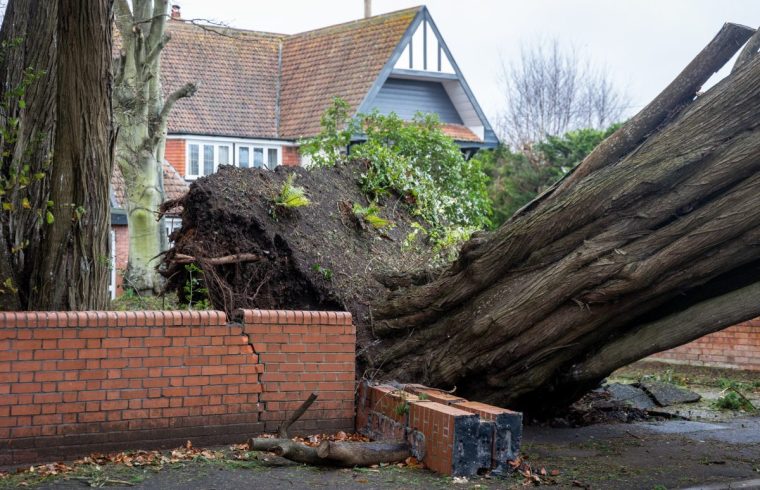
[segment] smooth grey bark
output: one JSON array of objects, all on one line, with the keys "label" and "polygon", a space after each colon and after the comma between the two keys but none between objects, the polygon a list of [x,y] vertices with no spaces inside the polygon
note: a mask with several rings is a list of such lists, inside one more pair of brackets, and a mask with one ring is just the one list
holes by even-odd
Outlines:
[{"label": "smooth grey bark", "polygon": [[162,280],[156,269],[159,255],[166,245],[163,223],[159,216],[159,207],[165,199],[162,168],[168,116],[174,104],[181,98],[192,96],[197,88],[190,82],[163,99],[160,82],[160,66],[161,52],[170,39],[166,26],[168,15],[168,0],[133,0],[131,8],[127,0],[116,0],[116,24],[121,40],[120,58],[117,64],[114,92],[114,108],[118,131],[116,161],[125,180],[129,237],[129,252],[128,267],[124,274],[125,286],[145,295],[160,291]]}]

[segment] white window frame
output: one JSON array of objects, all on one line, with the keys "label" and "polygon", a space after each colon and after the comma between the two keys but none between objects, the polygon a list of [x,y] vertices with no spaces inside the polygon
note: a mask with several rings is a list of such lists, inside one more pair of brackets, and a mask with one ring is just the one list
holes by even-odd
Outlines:
[{"label": "white window frame", "polygon": [[[234,150],[234,145],[231,141],[230,143],[197,139],[199,140],[186,140],[186,165],[185,180],[194,180],[200,177],[208,175],[204,172],[205,164],[205,155],[204,146],[213,146],[213,168],[212,173],[217,172],[219,165],[219,147],[228,147],[228,160],[227,165],[233,165],[235,160]],[[191,162],[191,145],[197,145],[199,150],[198,173],[196,174],[191,173],[192,169]]]},{"label": "white window frame", "polygon": [[[249,151],[249,163],[247,168],[256,168],[254,165],[254,157],[255,149],[261,149],[263,152],[263,159],[262,168],[272,170],[277,166],[282,165],[282,152],[280,146],[257,144],[253,143],[249,144],[236,143],[234,152],[235,166],[240,167],[239,156],[240,148],[247,148]],[[276,158],[276,162],[274,166],[270,166],[268,156],[270,150],[275,150],[277,155]]]}]

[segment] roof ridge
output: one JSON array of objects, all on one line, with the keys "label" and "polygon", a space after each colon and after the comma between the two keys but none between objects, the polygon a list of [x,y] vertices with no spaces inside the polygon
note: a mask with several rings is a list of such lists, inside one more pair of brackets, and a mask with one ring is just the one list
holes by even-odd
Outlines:
[{"label": "roof ridge", "polygon": [[332,30],[351,27],[374,22],[414,12],[417,13],[426,7],[423,5],[419,5],[417,6],[411,7],[382,14],[375,15],[368,18],[356,19],[315,29],[304,31],[287,36],[288,39],[301,36],[314,35],[320,34],[323,31]]},{"label": "roof ridge", "polygon": [[283,39],[292,36],[288,34],[242,28],[225,25],[211,24],[204,24],[181,20],[179,21],[175,20],[167,24],[168,28],[178,27],[186,29],[195,28],[201,30],[217,30],[222,31],[226,30],[249,34],[253,34]]}]

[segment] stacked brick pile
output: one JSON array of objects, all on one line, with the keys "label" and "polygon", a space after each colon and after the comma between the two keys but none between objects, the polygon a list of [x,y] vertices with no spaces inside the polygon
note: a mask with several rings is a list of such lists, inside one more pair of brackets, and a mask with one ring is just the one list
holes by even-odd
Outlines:
[{"label": "stacked brick pile", "polygon": [[471,476],[485,470],[504,475],[509,469],[509,462],[516,459],[519,451],[522,429],[522,414],[505,409],[463,399],[444,392],[419,385],[405,385],[401,388],[385,385],[371,385],[363,381],[359,387],[356,424],[358,431],[376,440],[406,440],[410,445],[413,454],[429,468],[441,474],[459,476]]}]

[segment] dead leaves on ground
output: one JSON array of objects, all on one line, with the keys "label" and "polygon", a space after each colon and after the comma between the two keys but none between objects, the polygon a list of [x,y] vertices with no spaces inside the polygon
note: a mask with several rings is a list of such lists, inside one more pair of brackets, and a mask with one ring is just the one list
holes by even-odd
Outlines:
[{"label": "dead leaves on ground", "polygon": [[[95,453],[68,464],[58,462],[19,468],[14,472],[0,471],[0,480],[9,478],[15,475],[25,475],[42,479],[51,477],[66,476],[85,470],[98,470],[107,465],[122,465],[135,468],[144,467],[149,467],[160,470],[163,466],[183,462],[194,461],[202,458],[206,460],[216,460],[224,457],[224,452],[205,449],[194,448],[190,440],[183,446],[165,453],[158,451],[128,451],[107,454]],[[26,486],[24,481],[18,485]]]},{"label": "dead leaves on ground", "polygon": [[323,441],[340,442],[369,442],[370,438],[357,433],[348,434],[344,431],[340,431],[335,434],[323,434],[311,435],[307,437],[295,437],[291,440],[305,445],[313,447],[319,446]]},{"label": "dead leaves on ground", "polygon": [[533,469],[529,463],[521,457],[509,462],[509,464],[516,474],[524,478],[524,484],[537,486],[540,485],[555,485],[559,482],[553,477],[558,477],[560,473],[558,469],[553,469],[548,472],[544,466],[539,469]]}]

